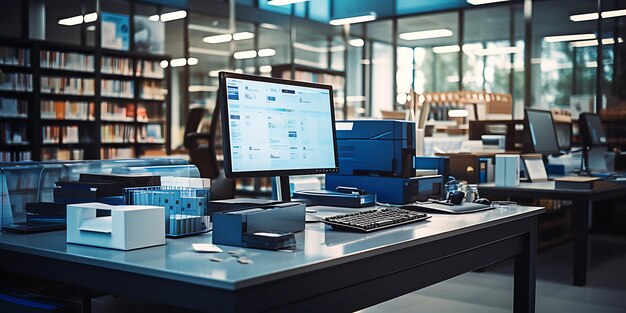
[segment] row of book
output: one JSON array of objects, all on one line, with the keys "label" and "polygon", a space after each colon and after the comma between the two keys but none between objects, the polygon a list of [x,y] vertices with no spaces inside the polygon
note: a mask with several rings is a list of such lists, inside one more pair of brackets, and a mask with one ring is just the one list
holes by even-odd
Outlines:
[{"label": "row of book", "polygon": [[55,160],[84,160],[84,149],[78,149],[72,148],[74,149],[54,148],[46,148],[42,150],[42,161]]},{"label": "row of book", "polygon": [[104,121],[134,121],[135,111],[134,107],[134,103],[123,103],[102,101],[101,104],[101,119]]},{"label": "row of book", "polygon": [[55,77],[41,76],[41,92],[45,93],[54,94],[79,95],[94,96],[94,79],[88,78]]},{"label": "row of book", "polygon": [[27,129],[26,124],[22,123],[0,122],[0,144],[27,144]]},{"label": "row of book", "polygon": [[30,51],[29,49],[10,47],[0,47],[0,65],[24,66],[29,67],[30,65]]},{"label": "row of book", "polygon": [[70,52],[48,51],[40,51],[40,66],[43,68],[69,70],[90,72],[94,72],[94,56],[78,53]]},{"label": "row of book", "polygon": [[101,95],[108,97],[131,98],[135,97],[134,96],[134,81],[106,80],[101,80]]},{"label": "row of book", "polygon": [[102,59],[101,68],[101,72],[107,74],[112,74],[132,76],[131,60],[127,58],[114,57],[104,56]]},{"label": "row of book", "polygon": [[41,118],[44,119],[71,120],[95,120],[94,109],[95,107],[93,102],[58,101],[50,100],[41,100]]},{"label": "row of book", "polygon": [[0,90],[10,91],[25,92],[29,92],[33,90],[32,83],[32,74],[24,73],[8,73],[0,72]]},{"label": "row of book", "polygon": [[0,97],[0,117],[27,117],[28,113],[28,101],[24,100],[17,99],[11,98]]},{"label": "row of book", "polygon": [[101,159],[116,159],[129,158],[133,158],[135,157],[133,148],[123,148],[107,147],[103,147],[101,150]]},{"label": "row of book", "polygon": [[74,144],[80,142],[79,129],[80,128],[76,125],[63,126],[53,125],[42,126],[42,140],[44,144]]},{"label": "row of book", "polygon": [[120,124],[109,124],[101,126],[101,143],[135,143],[135,129],[134,125]]},{"label": "row of book", "polygon": [[27,161],[31,160],[31,152],[29,151],[0,151],[0,161],[3,162],[12,162],[23,161]]},{"label": "row of book", "polygon": [[163,88],[161,82],[155,81],[143,81],[141,87],[140,99],[155,100],[164,100],[167,90]]},{"label": "row of book", "polygon": [[162,125],[160,124],[149,124],[147,125],[142,125],[139,129],[138,138],[138,142],[143,143],[164,143],[165,139],[163,138]]},{"label": "row of book", "polygon": [[160,61],[141,60],[137,65],[136,76],[143,77],[151,78],[155,78],[159,79],[164,78],[164,69],[160,65]]},{"label": "row of book", "polygon": [[139,103],[137,110],[137,121],[141,122],[158,121],[165,121],[165,103]]}]

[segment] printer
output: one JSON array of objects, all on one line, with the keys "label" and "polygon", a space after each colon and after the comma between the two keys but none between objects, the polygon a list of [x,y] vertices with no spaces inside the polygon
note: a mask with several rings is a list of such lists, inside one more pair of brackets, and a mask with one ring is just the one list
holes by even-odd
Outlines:
[{"label": "printer", "polygon": [[377,195],[377,201],[395,204],[403,204],[427,199],[430,195],[439,193],[442,182],[441,175],[416,176],[414,161],[416,147],[415,122],[395,120],[349,120],[336,122],[337,143],[339,162],[339,172],[326,175],[325,190],[334,190],[338,187],[355,187]]}]

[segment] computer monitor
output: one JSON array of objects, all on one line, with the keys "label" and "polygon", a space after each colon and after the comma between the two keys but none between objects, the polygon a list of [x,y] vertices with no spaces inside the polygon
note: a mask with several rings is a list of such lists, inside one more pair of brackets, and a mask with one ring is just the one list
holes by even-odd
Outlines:
[{"label": "computer monitor", "polygon": [[559,145],[552,115],[553,114],[549,111],[529,109],[525,109],[525,113],[524,126],[526,131],[530,138],[530,147],[526,148],[529,152],[538,153],[545,155],[552,154],[559,154],[560,152]]},{"label": "computer monitor", "polygon": [[571,150],[572,125],[572,123],[567,122],[569,123],[556,123],[555,126],[556,133],[559,146],[560,150],[563,151],[567,151]]},{"label": "computer monitor", "polygon": [[582,139],[584,146],[590,147],[594,146],[607,145],[607,141],[606,137],[601,120],[599,115],[594,113],[582,113],[579,117],[579,129]]},{"label": "computer monitor", "polygon": [[290,193],[288,179],[289,175],[318,174],[338,172],[338,159],[332,86],[226,72],[219,72],[219,92],[221,97],[224,159],[225,176],[233,178],[280,176],[277,193],[280,200],[288,201]]}]

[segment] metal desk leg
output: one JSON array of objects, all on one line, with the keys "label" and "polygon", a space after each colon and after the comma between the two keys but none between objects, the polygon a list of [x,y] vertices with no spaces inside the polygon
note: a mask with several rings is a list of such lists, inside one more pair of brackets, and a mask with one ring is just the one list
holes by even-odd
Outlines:
[{"label": "metal desk leg", "polygon": [[531,313],[535,312],[536,280],[537,244],[537,217],[531,220],[530,230],[525,239],[524,252],[514,257],[514,304],[513,311],[516,313],[523,313],[521,312]]},{"label": "metal desk leg", "polygon": [[586,283],[587,264],[588,252],[588,238],[589,216],[589,212],[593,205],[592,201],[575,201],[573,206],[574,250],[573,284],[577,286],[584,286]]}]

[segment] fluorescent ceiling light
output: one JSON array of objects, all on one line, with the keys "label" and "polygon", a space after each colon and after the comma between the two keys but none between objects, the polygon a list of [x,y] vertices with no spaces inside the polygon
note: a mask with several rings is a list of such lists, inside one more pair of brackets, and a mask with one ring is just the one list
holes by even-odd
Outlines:
[{"label": "fluorescent ceiling light", "polygon": [[[570,43],[570,47],[584,47],[597,46],[598,44],[598,40],[588,40],[584,41],[579,41]],[[602,39],[602,44],[605,45],[611,45],[615,43],[614,39],[612,38],[606,38]],[[618,38],[618,43],[622,43],[623,42],[623,38],[619,37],[621,38]]]},{"label": "fluorescent ceiling light", "polygon": [[467,117],[468,115],[468,111],[465,109],[454,109],[448,111],[448,116],[451,117]]},{"label": "fluorescent ceiling light", "polygon": [[[571,21],[576,22],[584,21],[597,20],[599,17],[598,13],[594,12],[595,13],[587,13],[571,15],[569,17]],[[615,10],[605,11],[601,13],[601,17],[604,18],[613,18],[615,17],[626,16],[626,9],[622,9],[618,10]]]},{"label": "fluorescent ceiling light", "polygon": [[188,58],[187,60],[187,64],[191,66],[194,65],[198,64],[198,60],[199,59],[191,57],[193,58]]},{"label": "fluorescent ceiling light", "polygon": [[167,68],[169,64],[170,63],[166,60],[162,60],[160,63],[160,66],[163,68]]},{"label": "fluorescent ceiling light", "polygon": [[224,70],[212,70],[208,72],[208,75],[211,77],[217,77],[219,76],[219,72]]},{"label": "fluorescent ceiling light", "polygon": [[272,69],[272,66],[270,65],[264,65],[259,67],[259,71],[262,73],[271,73]]},{"label": "fluorescent ceiling light", "polygon": [[374,12],[364,15],[351,17],[336,19],[330,20],[329,24],[335,26],[342,25],[358,23],[367,22],[375,20],[377,16]]},{"label": "fluorescent ceiling light", "polygon": [[156,22],[160,20],[160,19],[159,15],[152,15],[147,18],[151,21],[155,21]]},{"label": "fluorescent ceiling light", "polygon": [[457,45],[450,45],[448,46],[437,46],[432,48],[433,52],[436,53],[440,54],[447,53],[459,52],[460,51],[460,47]]},{"label": "fluorescent ceiling light", "polygon": [[595,39],[597,35],[590,33],[588,34],[582,34],[566,35],[550,36],[544,37],[544,41],[547,42],[560,42],[571,41],[586,40]]},{"label": "fluorescent ceiling light", "polygon": [[310,0],[272,0],[268,1],[268,4],[274,6],[280,6],[298,3],[309,1]]},{"label": "fluorescent ceiling light", "polygon": [[492,3],[503,2],[508,1],[510,0],[467,0],[467,4],[468,3],[472,5],[482,5]]},{"label": "fluorescent ceiling light", "polygon": [[79,16],[67,17],[69,18],[60,19],[58,22],[58,24],[66,26],[71,26],[78,25],[83,23],[84,19],[82,15],[77,15]]},{"label": "fluorescent ceiling light", "polygon": [[268,23],[261,23],[260,22],[259,27],[269,29],[275,30],[279,30],[283,28],[279,26],[274,24]]},{"label": "fluorescent ceiling light", "polygon": [[170,12],[162,14],[161,13],[160,19],[162,22],[166,22],[184,18],[187,16],[187,12],[184,10],[180,10],[178,11]]},{"label": "fluorescent ceiling light", "polygon": [[232,38],[236,41],[243,40],[251,39],[254,38],[254,33],[250,32],[239,32],[234,34],[233,34]]},{"label": "fluorescent ceiling light", "polygon": [[257,51],[253,50],[249,50],[245,51],[239,51],[234,53],[233,57],[236,59],[244,59],[255,58],[257,55]]},{"label": "fluorescent ceiling light", "polygon": [[597,68],[598,65],[596,61],[587,61],[589,62],[585,62],[585,66],[589,68]]},{"label": "fluorescent ceiling light", "polygon": [[433,30],[420,31],[401,33],[398,37],[404,40],[418,40],[435,38],[448,37],[453,35],[453,32],[449,29],[435,29]]},{"label": "fluorescent ceiling light", "polygon": [[487,56],[505,54],[513,54],[522,52],[523,49],[520,47],[495,47],[493,48],[489,48],[473,51],[474,54],[480,56]]},{"label": "fluorescent ceiling light", "polygon": [[184,58],[178,58],[170,60],[170,66],[173,67],[178,67],[183,66],[187,64],[187,60]]},{"label": "fluorescent ceiling light", "polygon": [[258,56],[261,57],[266,57],[273,56],[276,54],[276,50],[275,49],[267,48],[265,49],[260,49],[258,52]]},{"label": "fluorescent ceiling light", "polygon": [[352,46],[357,47],[363,47],[364,45],[364,40],[360,38],[355,38],[357,39],[353,39],[349,40],[349,44]]},{"label": "fluorescent ceiling light", "polygon": [[204,42],[212,44],[224,43],[229,42],[232,40],[233,36],[230,34],[223,34],[221,35],[217,35],[204,37],[203,40]]},{"label": "fluorescent ceiling light", "polygon": [[92,12],[94,13],[91,13],[84,15],[84,23],[88,23],[93,22],[97,20],[98,14],[96,12]]},{"label": "fluorescent ceiling light", "polygon": [[189,85],[188,90],[190,92],[217,92],[219,88],[218,86],[198,85]]},{"label": "fluorescent ceiling light", "polygon": [[95,31],[96,28],[95,25],[91,25],[87,27],[86,30],[89,31]]}]

